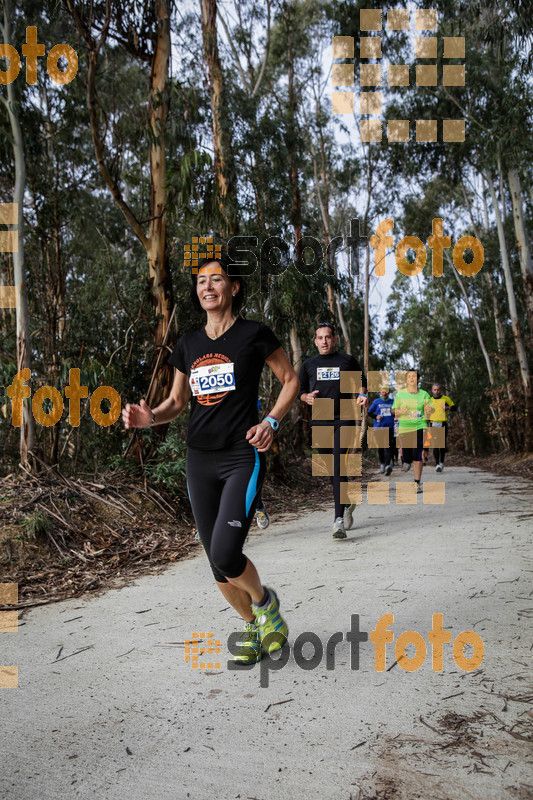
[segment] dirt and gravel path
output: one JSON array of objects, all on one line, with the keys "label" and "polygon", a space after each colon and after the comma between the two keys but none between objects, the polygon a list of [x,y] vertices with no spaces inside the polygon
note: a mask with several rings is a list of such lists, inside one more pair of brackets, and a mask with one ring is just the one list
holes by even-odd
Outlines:
[{"label": "dirt and gravel path", "polygon": [[[445,505],[395,505],[392,489],[390,505],[361,505],[346,541],[331,540],[329,507],[285,522],[274,519],[268,531],[252,534],[246,549],[265,581],[277,588],[290,629],[290,641],[309,639],[300,653],[285,649],[283,668],[268,660],[246,671],[228,670],[227,638],[240,624],[214,587],[203,552],[124,588],[31,610],[24,615],[17,633],[3,633],[0,663],[19,666],[19,689],[0,689],[2,715],[0,796],[6,800],[60,800],[74,798],[121,800],[246,800],[320,799],[325,800],[479,798],[486,800],[533,797],[531,655],[533,486],[525,481],[455,466],[439,476],[428,470],[424,477],[447,485]],[[475,631],[484,643],[484,660],[474,672],[462,671],[454,661],[451,644],[444,644],[443,671],[433,671],[428,634],[435,613],[440,613],[453,642],[462,631]],[[360,642],[358,670],[354,643],[345,640],[356,614],[362,631],[371,632],[382,615],[392,612],[394,641],[386,645],[386,671],[375,671],[373,641]],[[184,659],[185,643],[195,631],[222,640],[221,669],[193,669]],[[418,631],[426,642],[427,656],[419,670],[408,672],[395,660],[395,642],[403,631]],[[326,668],[327,641],[337,635],[334,669]],[[316,654],[313,670],[302,661]],[[392,482],[411,479],[400,473]],[[475,654],[467,645],[464,657]]]}]

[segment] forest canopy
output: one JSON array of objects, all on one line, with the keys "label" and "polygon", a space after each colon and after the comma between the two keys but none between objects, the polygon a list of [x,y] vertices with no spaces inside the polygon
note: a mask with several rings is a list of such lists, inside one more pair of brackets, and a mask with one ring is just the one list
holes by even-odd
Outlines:
[{"label": "forest canopy", "polygon": [[[374,16],[366,18],[362,3],[312,0],[196,0],[183,6],[170,0],[75,2],[1,1],[0,34],[4,47],[0,63],[0,204],[16,204],[17,218],[2,217],[5,244],[0,255],[0,286],[18,286],[18,307],[0,306],[0,387],[8,388],[19,371],[29,369],[32,396],[43,386],[54,387],[66,402],[56,424],[38,424],[27,399],[21,426],[12,425],[10,398],[0,389],[2,472],[7,473],[36,453],[43,462],[83,470],[116,463],[127,453],[147,458],[158,450],[173,458],[177,474],[183,472],[183,420],[143,433],[133,443],[120,422],[100,426],[91,414],[91,397],[100,386],[112,386],[123,404],[145,398],[150,407],[168,396],[173,372],[165,361],[179,335],[202,323],[190,300],[191,267],[187,255],[212,243],[248,262],[245,315],[272,326],[296,368],[313,352],[314,330],[320,320],[337,324],[340,349],[354,354],[369,371],[419,368],[423,389],[438,381],[459,406],[456,447],[474,453],[533,451],[533,272],[530,243],[533,233],[532,10],[518,0],[478,3],[443,0],[435,3],[437,29],[416,28],[421,3],[373,4]],[[65,43],[78,54],[77,74],[69,82],[57,83],[47,65],[47,53]],[[483,268],[470,276],[456,268],[455,244],[466,236],[482,245]],[[65,387],[76,368],[87,390],[78,427],[70,424]],[[301,455],[304,445],[297,408],[280,434],[293,455]],[[24,54],[32,26],[43,51],[33,58]],[[275,393],[272,378],[264,378],[260,398],[265,408]],[[451,244],[432,248],[435,220]],[[459,123],[455,141],[444,141],[445,120]],[[385,313],[377,314],[376,290],[388,292]],[[379,244],[378,226],[390,218],[389,239]],[[416,268],[418,258],[426,266],[414,275],[402,274],[400,263]],[[65,55],[56,56],[59,74],[73,69]],[[21,70],[11,81],[13,50],[20,54]],[[461,254],[465,266],[477,258],[474,246]],[[47,414],[54,404],[51,395],[41,406]]]}]

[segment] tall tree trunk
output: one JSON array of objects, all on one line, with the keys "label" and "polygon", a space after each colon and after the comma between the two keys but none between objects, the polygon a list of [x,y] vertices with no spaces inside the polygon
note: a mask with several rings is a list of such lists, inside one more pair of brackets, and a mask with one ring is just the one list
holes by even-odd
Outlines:
[{"label": "tall tree trunk", "polygon": [[524,220],[521,188],[519,174],[516,169],[509,169],[508,176],[512,205],[514,223],[520,263],[524,286],[524,291],[530,331],[533,339],[533,268],[527,233]]},{"label": "tall tree trunk", "polygon": [[[469,314],[473,322],[478,340],[486,365],[490,386],[494,390],[494,373],[492,363],[486,347],[480,326],[476,315],[473,309],[462,281],[458,273],[454,268],[448,253],[446,253],[447,259],[453,274],[460,287],[462,294],[468,309]],[[495,410],[491,402],[489,405],[490,410],[497,427],[498,434],[500,441],[504,448],[509,448],[509,442],[501,428],[500,419],[499,415]]]},{"label": "tall tree trunk", "polygon": [[367,250],[365,264],[365,283],[364,306],[364,368],[365,374],[368,375],[369,367],[369,296],[370,274],[370,249],[368,244],[366,250]]},{"label": "tall tree trunk", "polygon": [[[496,287],[491,274],[487,267],[482,272],[483,278],[487,285],[491,300],[493,313],[498,354],[503,356],[505,349],[505,338],[500,306],[498,300],[496,293]],[[507,358],[499,359],[499,368],[504,378],[504,383],[505,389],[511,408],[517,408],[514,397]],[[483,206],[484,229],[488,236],[489,230],[489,220],[486,193],[484,186],[485,182],[483,176],[481,176],[482,187],[481,191]],[[513,430],[509,429],[508,436],[513,446],[517,450],[519,446],[516,436],[516,424]],[[497,397],[496,401],[498,412],[501,416],[501,400]],[[474,232],[477,238],[480,238],[474,223]]]},{"label": "tall tree trunk", "polygon": [[290,331],[290,340],[293,358],[293,367],[298,374],[303,362],[303,358],[302,347],[296,326],[292,324]]},{"label": "tall tree trunk", "polygon": [[533,452],[533,387],[527,361],[526,353],[521,337],[514,289],[508,255],[503,224],[498,202],[490,174],[487,171],[486,179],[494,208],[507,293],[514,340],[524,390],[525,404],[525,452]]},{"label": "tall tree trunk", "polygon": [[[331,240],[330,216],[329,211],[329,186],[327,174],[327,168],[325,152],[325,146],[322,127],[319,123],[319,107],[317,102],[316,111],[316,118],[319,135],[321,162],[321,181],[323,196],[322,200],[316,169],[316,165],[314,162],[315,172],[315,181],[319,195],[320,205],[324,222],[324,232],[326,248]],[[332,283],[327,283],[328,303],[331,314],[335,315],[335,304],[339,311],[339,321],[345,338],[347,353],[351,352],[349,339],[345,333],[346,327],[342,313],[342,309],[339,301],[338,292],[334,291]],[[336,265],[335,250],[331,247],[330,254],[330,262],[327,266],[330,273],[336,277],[337,273]]]},{"label": "tall tree trunk", "polygon": [[[321,160],[321,178],[324,194],[324,201],[325,217],[327,224],[327,228],[326,233],[328,241],[325,246],[332,241],[332,235],[330,223],[329,204],[329,181],[328,168],[325,150],[325,144],[322,126],[319,122],[318,105],[317,106],[317,122],[319,133]],[[348,354],[351,354],[351,345],[347,327],[338,290],[334,290],[334,297],[336,304],[339,322],[345,342],[345,349]],[[331,269],[336,277],[337,274],[335,250],[332,246],[330,250],[331,254]],[[330,286],[328,283],[328,299],[331,307],[331,298],[329,295]]]},{"label": "tall tree trunk", "polygon": [[[155,337],[157,348],[152,360],[155,376],[146,400],[150,407],[157,405],[168,396],[173,378],[173,370],[167,366],[160,368],[165,352],[163,345],[167,338],[167,332],[173,308],[173,295],[168,262],[166,223],[166,208],[167,194],[165,134],[169,105],[169,91],[168,80],[171,44],[170,31],[170,0],[156,0],[157,28],[155,52],[152,60],[150,82],[149,123],[152,136],[150,151],[150,219],[146,251],[148,259],[149,277],[152,287],[152,296],[157,318]],[[160,435],[164,435],[168,426],[160,426]]]},{"label": "tall tree trunk", "polygon": [[[494,382],[494,376],[492,364],[486,347],[476,314],[475,314],[463,284],[456,270],[452,268],[454,263],[450,264],[451,270],[459,286],[461,291],[470,316],[474,324],[478,340],[486,365],[490,385],[493,386]],[[445,256],[449,256],[447,252]]]},{"label": "tall tree trunk", "polygon": [[[366,375],[368,375],[369,367],[369,299],[370,277],[370,246],[367,242],[366,250],[365,273],[364,315],[364,370]],[[366,207],[363,220],[364,226],[364,231],[368,231],[369,227],[369,215],[373,184],[373,176],[374,168],[372,160],[372,148],[368,146],[366,152],[366,184],[367,198]],[[364,411],[363,416],[363,436],[366,423],[366,414]]]},{"label": "tall tree trunk", "polygon": [[[368,381],[369,369],[369,297],[370,275],[370,247],[368,243],[366,247],[365,272],[364,314],[364,334],[363,357],[363,369]],[[366,430],[368,425],[368,418],[367,409],[362,409],[362,424],[361,436],[363,441],[366,434]]]},{"label": "tall tree trunk", "polygon": [[294,85],[294,64],[292,42],[292,34],[289,16],[288,23],[288,97],[289,103],[287,129],[287,147],[289,159],[289,180],[292,190],[292,199],[290,215],[290,221],[293,228],[297,260],[300,256],[301,222],[301,198],[297,163],[296,140],[296,126],[297,98]]},{"label": "tall tree trunk", "polygon": [[[147,233],[127,202],[105,159],[105,145],[100,131],[99,114],[101,108],[96,89],[96,78],[100,53],[106,44],[111,22],[113,6],[111,0],[105,0],[105,17],[97,39],[93,33],[92,9],[87,12],[88,17],[79,16],[84,12],[70,0],[66,0],[67,6],[81,37],[85,39],[87,47],[87,104],[96,159],[103,178],[119,208],[146,252],[148,264],[148,279],[151,286],[152,300],[157,319],[153,334],[156,351],[152,363],[152,379],[146,401],[152,407],[157,405],[168,396],[172,381],[172,369],[166,366],[161,368],[165,342],[173,305],[173,295],[168,263],[166,232],[166,185],[165,132],[169,103],[168,76],[171,44],[170,35],[170,0],[154,0],[156,20],[154,52],[141,53],[141,57],[151,65],[149,90],[150,164],[150,219]],[[163,437],[169,425],[160,425],[156,430]],[[138,58],[139,52],[135,41],[131,46],[132,53]],[[133,452],[139,460],[139,444],[135,445]],[[129,42],[131,31],[128,30],[123,38]]]},{"label": "tall tree trunk", "polygon": [[288,53],[288,107],[286,144],[289,161],[289,181],[292,191],[291,201],[290,220],[293,230],[295,251],[297,261],[302,255],[300,242],[302,233],[301,226],[301,198],[297,160],[297,149],[296,145],[297,131],[297,97],[294,85],[294,58],[292,40],[291,17],[290,10],[287,19]]},{"label": "tall tree trunk", "polygon": [[[293,230],[295,253],[297,262],[302,256],[301,245],[302,230],[301,225],[301,199],[297,164],[296,143],[296,126],[297,98],[294,85],[294,65],[290,14],[287,21],[288,45],[288,102],[287,145],[289,160],[289,180],[292,190],[292,198],[290,216],[290,220]],[[296,325],[296,320],[293,320],[290,333],[291,344],[295,361],[298,357],[301,363],[302,349]],[[294,364],[296,370],[300,369]]]},{"label": "tall tree trunk", "polygon": [[[43,265],[43,291],[46,321],[46,335],[44,340],[43,359],[47,382],[55,386],[60,376],[60,367],[66,330],[66,305],[65,272],[62,255],[61,242],[61,223],[58,196],[61,178],[57,155],[54,126],[51,121],[48,91],[46,84],[42,84],[40,97],[43,110],[43,120],[46,142],[46,161],[43,165],[49,180],[51,207],[51,235],[44,218],[47,214],[38,207],[35,208],[38,232],[40,236]],[[50,440],[49,451],[46,455],[46,459],[51,465],[59,462],[59,446],[62,428],[61,419],[58,423],[45,431],[45,440]],[[30,192],[34,188],[30,183]]]},{"label": "tall tree trunk", "polygon": [[[504,448],[508,449],[510,444],[515,445],[515,432],[511,429],[508,434],[502,422],[501,405],[497,390],[495,387],[494,366],[487,351],[479,324],[468,297],[463,283],[454,267],[448,250],[446,256],[449,265],[459,285],[468,308],[469,313],[474,323],[478,339],[486,364],[496,409],[490,404],[490,410],[496,424],[499,438]],[[485,268],[482,272],[482,279],[486,283],[492,303],[498,354],[504,354],[504,334],[500,311],[491,274],[485,264]],[[462,192],[468,208],[474,234],[481,241],[480,233],[474,216],[470,198],[463,183],[461,183]],[[514,403],[506,361],[503,370],[505,379],[504,383],[510,405],[514,407]],[[484,216],[484,229],[488,236],[489,231],[488,212],[485,192],[483,186],[483,178],[481,175]]]},{"label": "tall tree trunk", "polygon": [[[336,242],[331,238],[329,207],[329,195],[327,183],[327,174],[324,162],[324,155],[322,152],[322,168],[321,172],[324,198],[318,176],[316,157],[312,153],[312,158],[314,169],[314,182],[322,218],[324,231],[324,240],[328,257],[328,272],[336,276],[337,272],[336,265]],[[351,354],[351,346],[347,327],[343,312],[339,294],[337,290],[333,290],[332,285],[328,283],[328,303],[333,314],[336,305],[339,322],[345,343],[345,349],[348,354]],[[342,241],[342,237],[338,238]]]},{"label": "tall tree trunk", "polygon": [[[291,201],[290,220],[293,230],[294,244],[296,261],[298,262],[303,256],[301,244],[302,233],[301,220],[301,199],[297,158],[296,142],[297,138],[297,96],[294,84],[294,58],[292,41],[291,14],[290,9],[286,19],[288,44],[288,112],[286,144],[289,162],[289,181],[292,192]],[[298,373],[303,359],[302,348],[297,326],[297,319],[293,318],[291,326],[290,338],[294,361],[293,367]],[[293,423],[294,439],[294,445],[297,451],[302,453],[304,445],[304,434],[303,427],[297,424],[300,417],[300,403],[293,405],[291,412],[291,419]]]},{"label": "tall tree trunk", "polygon": [[217,28],[217,0],[200,0],[204,60],[208,69],[213,124],[214,164],[218,190],[218,204],[224,224],[224,236],[236,235],[238,231],[235,165],[233,154],[223,76],[218,47]]},{"label": "tall tree trunk", "polygon": [[[499,354],[504,352],[504,338],[503,325],[499,306],[497,300],[494,284],[492,277],[485,264],[485,267],[481,274],[487,285],[492,302],[495,325],[496,340]],[[461,185],[466,204],[467,204],[475,236],[481,241],[481,237],[476,222],[473,215],[472,205],[463,182]],[[489,234],[489,223],[486,196],[484,189],[484,179],[481,175],[482,187],[482,195],[484,218],[484,222],[483,227],[487,235]]]},{"label": "tall tree trunk", "polygon": [[503,173],[500,156],[498,155],[497,159],[497,163],[499,182],[499,187],[502,206],[502,214],[503,224],[505,228],[507,220],[507,211],[505,194],[504,185],[504,180]]},{"label": "tall tree trunk", "polygon": [[335,296],[339,321],[340,326],[342,331],[345,344],[344,348],[347,353],[351,355],[351,347],[348,330],[342,308],[339,292],[335,290]]},{"label": "tall tree trunk", "polygon": [[[14,283],[17,288],[16,329],[17,371],[31,368],[31,347],[29,331],[29,315],[25,264],[24,257],[24,224],[23,207],[26,178],[23,137],[17,110],[17,106],[13,82],[7,85],[7,102],[2,98],[8,114],[12,135],[15,166],[15,184],[13,198],[17,211],[18,246],[13,255],[13,263]],[[27,469],[31,468],[30,455],[35,443],[35,422],[31,407],[31,400],[23,402],[23,410],[19,444],[21,462]],[[11,12],[9,0],[4,0],[3,37],[4,44],[11,44]]]}]

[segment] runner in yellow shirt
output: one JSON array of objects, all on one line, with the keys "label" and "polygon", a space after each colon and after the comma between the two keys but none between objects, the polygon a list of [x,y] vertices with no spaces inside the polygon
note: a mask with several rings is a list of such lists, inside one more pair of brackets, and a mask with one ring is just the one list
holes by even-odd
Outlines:
[{"label": "runner in yellow shirt", "polygon": [[435,471],[442,472],[444,468],[444,462],[446,450],[446,442],[448,423],[448,413],[450,409],[455,408],[455,405],[451,398],[442,394],[442,386],[436,382],[432,386],[431,396],[435,410],[430,417],[430,427],[444,427],[444,448],[434,448],[435,464]]}]

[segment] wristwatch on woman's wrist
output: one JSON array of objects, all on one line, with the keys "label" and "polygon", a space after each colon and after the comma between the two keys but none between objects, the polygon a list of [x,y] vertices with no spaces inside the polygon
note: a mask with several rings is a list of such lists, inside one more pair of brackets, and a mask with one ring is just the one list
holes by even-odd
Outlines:
[{"label": "wristwatch on woman's wrist", "polygon": [[278,430],[279,426],[279,422],[274,417],[269,415],[263,419],[263,421],[267,421],[270,425],[272,429],[274,432]]},{"label": "wristwatch on woman's wrist", "polygon": [[152,427],[156,424],[155,415],[153,411],[151,411],[151,418],[150,427]]}]

